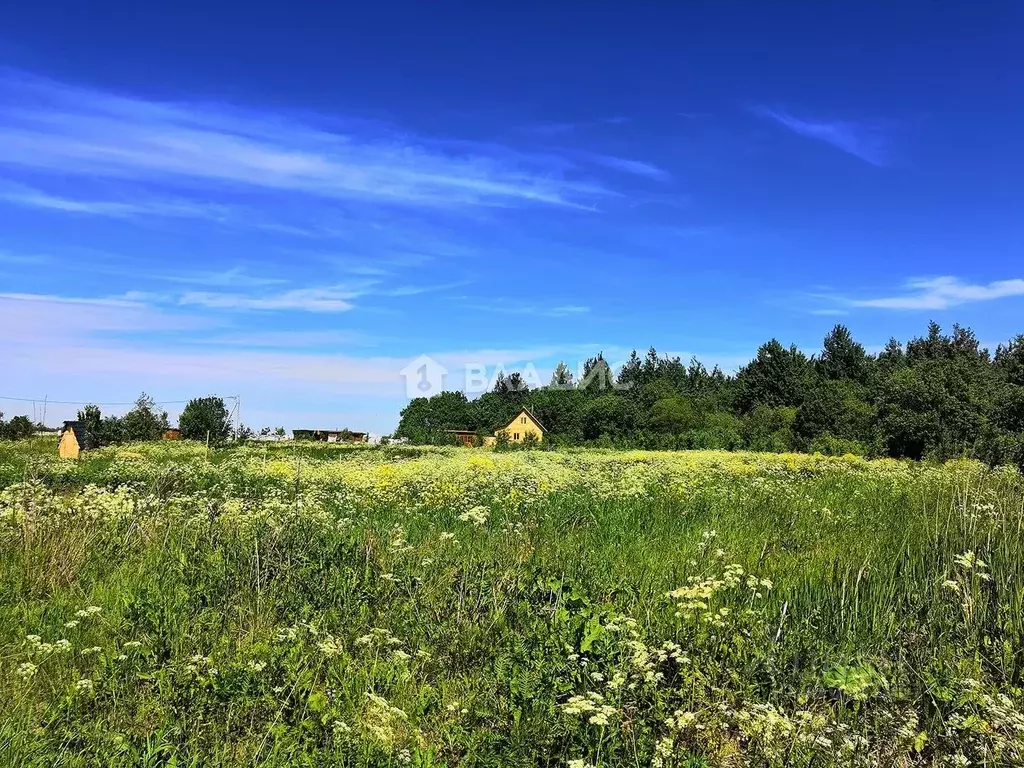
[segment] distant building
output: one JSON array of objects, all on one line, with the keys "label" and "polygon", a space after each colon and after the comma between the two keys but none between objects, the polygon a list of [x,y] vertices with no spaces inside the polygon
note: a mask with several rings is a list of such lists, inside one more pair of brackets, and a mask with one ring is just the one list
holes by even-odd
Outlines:
[{"label": "distant building", "polygon": [[340,442],[363,443],[368,442],[369,433],[365,432],[356,432],[345,429],[294,429],[292,432],[295,440],[304,440],[319,441],[333,443]]},{"label": "distant building", "polygon": [[532,412],[524,407],[506,426],[495,432],[495,440],[500,432],[507,434],[509,442],[520,443],[527,439],[527,435],[533,435],[538,443],[543,441],[544,435],[547,431]]},{"label": "distant building", "polygon": [[162,435],[162,439],[167,440],[181,440],[181,434],[180,429],[175,428],[171,428],[164,431]]},{"label": "distant building", "polygon": [[466,447],[473,447],[474,440],[477,436],[475,431],[469,430],[446,430],[447,434],[452,434],[457,439]]},{"label": "distant building", "polygon": [[510,443],[520,443],[526,441],[529,435],[533,435],[537,442],[543,441],[546,429],[529,409],[523,408],[508,424],[495,431],[493,436],[486,436],[478,443],[478,436],[476,431],[451,429],[444,431],[454,437],[465,447],[473,447],[475,443],[485,446],[492,446],[497,442],[498,436],[504,433]]},{"label": "distant building", "polygon": [[65,421],[58,445],[58,453],[61,458],[77,459],[82,451],[94,449],[99,447],[99,439],[87,429],[83,422],[77,421]]}]

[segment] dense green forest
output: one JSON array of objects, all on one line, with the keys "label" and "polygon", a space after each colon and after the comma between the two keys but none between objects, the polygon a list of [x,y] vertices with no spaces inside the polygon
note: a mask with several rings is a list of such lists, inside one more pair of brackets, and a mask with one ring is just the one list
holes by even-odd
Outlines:
[{"label": "dense green forest", "polygon": [[841,324],[825,338],[821,352],[809,357],[794,346],[786,347],[774,339],[761,346],[754,358],[734,375],[708,369],[695,358],[686,364],[676,357],[660,356],[653,348],[643,357],[635,352],[619,371],[613,372],[601,354],[587,362],[581,381],[575,383],[567,366],[560,363],[547,387],[529,389],[518,373],[499,377],[493,390],[471,401],[461,392],[443,392],[432,397],[415,399],[403,410],[396,434],[413,442],[442,444],[453,442],[449,429],[475,430],[483,437],[510,420],[521,407],[529,407],[548,431],[546,445],[597,445],[662,449],[747,449],[767,451],[797,450],[921,459],[973,456],[994,464],[1024,464],[1024,334],[990,354],[967,327],[954,326],[949,336],[933,322],[924,336],[902,344],[893,338],[879,355],[869,355]]}]

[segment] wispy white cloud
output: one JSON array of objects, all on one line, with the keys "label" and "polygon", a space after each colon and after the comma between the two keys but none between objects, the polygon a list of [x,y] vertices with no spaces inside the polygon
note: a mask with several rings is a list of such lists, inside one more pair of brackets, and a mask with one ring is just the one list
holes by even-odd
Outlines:
[{"label": "wispy white cloud", "polygon": [[340,313],[354,309],[356,299],[363,297],[403,298],[447,290],[468,284],[465,280],[439,284],[386,284],[381,277],[366,277],[332,284],[273,289],[288,281],[284,279],[249,275],[238,268],[218,272],[149,276],[154,279],[187,285],[200,285],[206,288],[223,288],[228,290],[146,291],[131,290],[115,296],[81,297],[28,293],[0,293],[0,298],[19,302],[135,308],[155,307],[174,308],[191,308],[219,312]]},{"label": "wispy white cloud", "polygon": [[514,304],[497,300],[487,304],[478,304],[468,305],[467,308],[477,311],[486,311],[504,314],[529,315],[541,317],[568,317],[582,315],[590,312],[590,307],[581,305],[558,305],[548,306],[536,304]]},{"label": "wispy white cloud", "polygon": [[942,310],[969,303],[982,302],[1017,296],[1024,296],[1024,279],[1017,278],[981,284],[968,283],[954,276],[942,276],[928,279],[916,279],[908,281],[903,292],[896,295],[864,299],[845,299],[845,303],[853,307],[889,309],[898,310]]},{"label": "wispy white cloud", "polygon": [[354,253],[339,253],[315,251],[292,250],[288,253],[296,258],[312,260],[325,265],[341,273],[363,277],[380,278],[399,273],[406,274],[411,270],[427,264],[434,260],[433,256],[420,253],[409,253],[391,250],[390,243],[385,243],[384,247],[375,249],[371,255],[358,255]]},{"label": "wispy white cloud", "polygon": [[283,278],[262,277],[248,274],[240,267],[217,272],[202,272],[190,274],[174,275],[158,275],[152,276],[156,279],[174,283],[200,285],[214,287],[229,287],[233,288],[269,286],[286,282]]},{"label": "wispy white cloud", "polygon": [[840,308],[819,308],[808,310],[809,314],[821,316],[845,316],[850,314],[848,310]]},{"label": "wispy white cloud", "polygon": [[204,345],[212,345],[258,349],[263,348],[301,349],[317,348],[364,347],[376,346],[376,339],[358,331],[338,330],[312,331],[286,330],[285,331],[233,332],[202,336],[195,339],[196,343]]},{"label": "wispy white cloud", "polygon": [[579,305],[561,305],[548,308],[547,313],[552,316],[561,317],[585,314],[590,312],[590,307]]},{"label": "wispy white cloud", "polygon": [[233,310],[276,311],[285,310],[321,313],[345,312],[353,308],[352,300],[365,293],[362,289],[343,285],[303,288],[289,290],[274,294],[260,295],[252,295],[237,293],[198,291],[187,292],[181,296],[178,303],[185,306],[200,306],[210,309]]},{"label": "wispy white cloud", "polygon": [[[72,346],[87,337],[94,339],[125,335],[154,334],[207,330],[217,325],[213,319],[184,316],[130,298],[100,298],[94,299],[22,293],[2,293],[0,297],[0,328],[18,328],[18,333],[0,333],[0,347],[39,360],[55,354],[54,343]],[[18,370],[31,377],[39,377],[39,371],[32,366]],[[13,365],[6,373],[12,373],[17,366]],[[65,364],[67,360],[58,360],[57,364]]]},{"label": "wispy white cloud", "polygon": [[112,297],[85,298],[79,297],[67,297],[47,294],[17,293],[0,293],[0,300],[43,303],[52,303],[70,305],[84,305],[102,307],[125,307],[137,308],[143,305],[133,296],[127,296],[122,298]]},{"label": "wispy white cloud", "polygon": [[225,222],[228,218],[227,209],[222,206],[197,203],[183,200],[148,199],[126,202],[73,199],[52,194],[20,184],[3,184],[0,188],[0,201],[27,207],[82,214],[121,218],[151,215],[182,218],[201,218]]},{"label": "wispy white cloud", "polygon": [[762,106],[756,106],[751,109],[754,114],[771,120],[799,135],[829,144],[849,154],[876,166],[884,166],[888,164],[890,152],[888,139],[881,127],[874,124],[841,120],[812,120],[798,117],[784,110]]},{"label": "wispy white cloud", "polygon": [[348,274],[359,276],[374,277],[383,277],[393,274],[393,270],[380,266],[372,264],[352,264],[347,266],[338,266],[339,270]]},{"label": "wispy white cloud", "polygon": [[[611,192],[595,182],[570,177],[540,156],[532,157],[490,146],[476,150],[376,128],[372,136],[365,135],[365,126],[353,126],[349,133],[330,132],[295,119],[207,104],[168,104],[8,74],[0,81],[0,163],[42,171],[154,182],[211,183],[254,189],[297,192],[324,197],[432,206],[457,205],[506,206],[534,204],[585,207]],[[124,216],[130,211],[114,203],[89,203],[36,197],[34,203]]]},{"label": "wispy white cloud", "polygon": [[381,290],[376,292],[378,295],[390,297],[399,297],[420,295],[426,293],[438,292],[467,285],[471,281],[463,280],[440,284],[426,285],[405,285]]},{"label": "wispy white cloud", "polygon": [[36,264],[40,264],[49,260],[46,256],[39,254],[30,254],[16,253],[0,250],[0,264],[21,265]]},{"label": "wispy white cloud", "polygon": [[589,156],[593,162],[611,169],[625,173],[636,175],[659,181],[669,181],[672,177],[667,171],[653,164],[648,162],[608,155],[593,154]]},{"label": "wispy white cloud", "polygon": [[[297,288],[271,293],[258,290],[251,292],[232,291],[228,292],[200,291],[189,291],[178,297],[177,304],[184,306],[199,306],[209,309],[239,311],[290,311],[324,313],[346,312],[354,307],[354,300],[367,296],[394,298],[417,296],[422,294],[442,291],[467,284],[467,280],[440,284],[405,284],[394,286],[387,286],[379,279],[371,277],[332,285]],[[232,282],[231,273],[222,276],[221,285],[239,288],[246,284],[242,281]],[[278,281],[264,281],[257,279],[250,284],[258,288]]]}]

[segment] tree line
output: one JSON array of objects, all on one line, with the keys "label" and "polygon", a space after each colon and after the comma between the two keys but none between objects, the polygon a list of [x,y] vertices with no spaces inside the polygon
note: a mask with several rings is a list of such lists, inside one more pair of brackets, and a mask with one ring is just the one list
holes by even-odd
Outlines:
[{"label": "tree line", "polygon": [[1024,334],[990,353],[969,329],[955,324],[948,335],[933,321],[925,334],[904,344],[893,338],[878,355],[869,354],[844,325],[838,325],[825,337],[821,351],[809,357],[794,345],[787,347],[774,339],[762,345],[753,359],[732,376],[715,367],[709,371],[696,357],[685,365],[678,357],[661,356],[652,347],[644,357],[636,353],[615,373],[600,354],[586,362],[581,381],[575,382],[568,367],[560,363],[547,386],[530,389],[519,373],[499,376],[492,391],[470,401],[462,392],[445,391],[430,398],[414,398],[402,412],[396,435],[417,443],[454,444],[448,429],[469,429],[488,436],[512,419],[522,406],[530,408],[547,430],[546,445],[585,445],[663,449],[746,449],[764,451],[799,451],[922,459],[972,456],[993,464],[1024,465]]},{"label": "tree line", "polygon": [[[158,411],[152,398],[144,393],[137,400],[134,407],[123,416],[102,416],[100,409],[94,405],[88,405],[78,412],[78,419],[101,445],[160,439],[170,427],[166,412]],[[250,436],[252,432],[241,425],[233,432],[230,413],[222,398],[215,396],[190,399],[179,416],[178,428],[181,439],[220,442],[232,436],[237,438]]]},{"label": "tree line", "polygon": [[5,420],[4,413],[0,411],[0,439],[13,440],[31,436],[42,425],[34,424],[28,416],[22,415],[15,416],[8,421]]},{"label": "tree line", "polygon": [[[99,445],[158,440],[171,428],[167,412],[161,410],[151,396],[143,392],[128,412],[121,416],[103,414],[99,406],[90,403],[77,412],[77,420]],[[237,438],[251,436],[252,432],[241,424],[237,430],[233,430],[229,411],[221,397],[211,396],[189,400],[180,416],[178,428],[183,439],[221,441],[233,436]],[[29,437],[43,425],[35,425],[25,416],[18,416],[5,423],[0,412],[0,438],[15,439]]]}]

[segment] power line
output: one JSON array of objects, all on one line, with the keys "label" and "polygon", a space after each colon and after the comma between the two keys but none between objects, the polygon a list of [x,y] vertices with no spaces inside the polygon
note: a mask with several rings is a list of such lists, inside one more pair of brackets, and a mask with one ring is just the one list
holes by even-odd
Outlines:
[{"label": "power line", "polygon": [[[29,398],[0,395],[0,401],[11,401],[32,403],[34,408],[38,403],[44,408],[42,414],[45,419],[45,406],[49,404],[65,405],[132,406],[138,401],[114,402],[98,402],[90,400],[71,401],[49,400],[47,396],[34,398]],[[241,398],[239,394],[229,396],[219,396],[224,400],[233,402],[230,414],[232,422],[240,422],[240,414]],[[393,416],[393,411],[352,411],[344,413],[349,414],[357,413],[363,416],[374,417]],[[170,400],[166,401],[154,401],[154,405],[164,405],[187,404],[191,400]]]},{"label": "power line", "polygon": [[[88,400],[74,401],[47,400],[43,398],[26,398],[6,396],[0,396],[0,400],[39,403],[45,402],[51,404],[81,405],[116,406],[135,405],[136,401],[124,402],[97,402]],[[159,405],[184,404],[189,402],[189,400],[173,400],[171,401],[154,401],[154,404]]]}]

